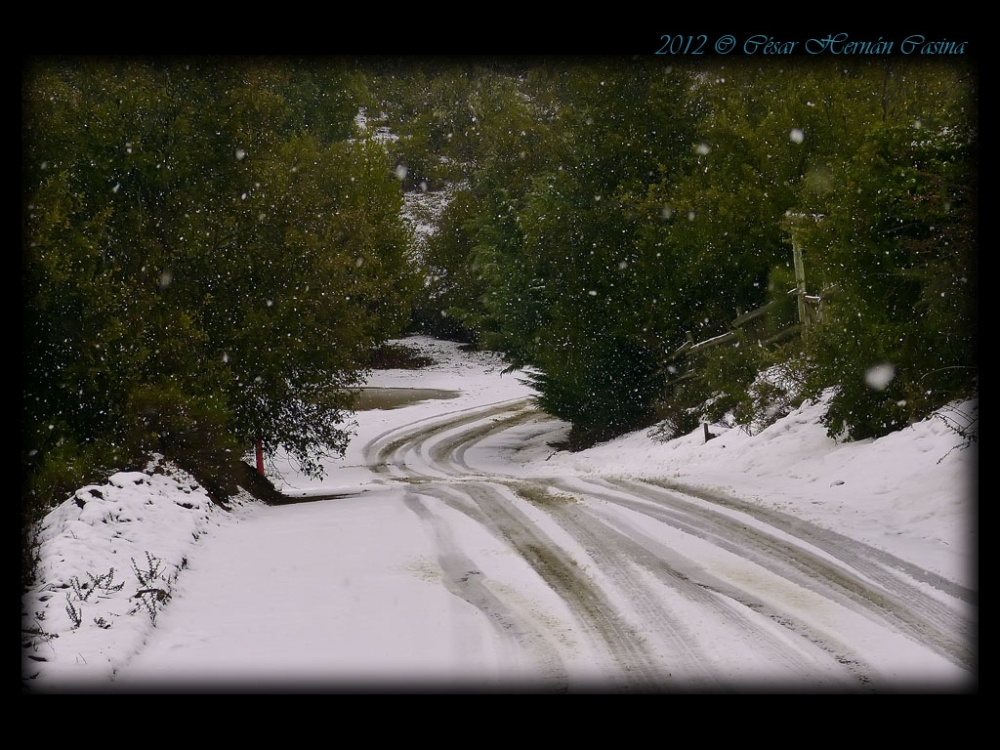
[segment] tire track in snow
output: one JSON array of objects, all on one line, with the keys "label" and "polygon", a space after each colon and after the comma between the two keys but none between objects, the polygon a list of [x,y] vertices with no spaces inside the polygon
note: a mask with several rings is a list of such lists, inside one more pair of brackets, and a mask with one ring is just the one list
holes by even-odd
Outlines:
[{"label": "tire track in snow", "polygon": [[[585,482],[588,494],[630,509],[701,538],[742,557],[782,577],[901,632],[963,668],[974,672],[975,661],[969,647],[971,622],[919,588],[905,581],[888,563],[896,558],[863,544],[777,512],[760,509],[743,502],[728,499],[714,504],[704,494],[697,498],[650,483],[624,479],[576,480],[555,481],[566,490]],[[719,506],[739,512],[743,517],[718,510]],[[773,615],[794,620],[794,612]],[[840,658],[858,661],[855,657],[841,654]]]},{"label": "tire track in snow", "polygon": [[[629,554],[636,564],[641,565],[662,582],[696,603],[732,631],[734,640],[749,637],[755,650],[766,650],[775,667],[774,673],[785,672],[797,679],[806,674],[820,672],[816,654],[823,653],[828,661],[832,659],[844,674],[843,685],[848,678],[857,685],[866,686],[877,674],[877,670],[846,644],[818,631],[805,622],[796,610],[773,605],[759,592],[735,585],[708,572],[704,557],[686,557],[616,516],[600,509],[592,500],[604,501],[708,542],[737,561],[753,562],[741,551],[739,542],[720,544],[720,538],[705,534],[698,524],[679,515],[671,516],[664,513],[649,513],[641,500],[620,497],[597,488],[582,489],[571,480],[550,480],[551,488],[580,497],[585,504],[580,513],[591,517],[595,535],[606,545],[613,539],[620,550],[617,554]],[[755,622],[751,613],[762,615],[787,632],[789,638],[782,638]],[[832,684],[838,684],[838,678],[828,676]],[[749,571],[750,566],[735,562]]]},{"label": "tire track in snow", "polygon": [[368,442],[363,449],[364,463],[374,471],[389,473],[392,469],[400,476],[419,474],[426,476],[407,464],[406,455],[412,453],[417,455],[424,467],[429,466],[429,461],[421,456],[421,452],[427,442],[443,433],[480,422],[496,415],[521,410],[529,404],[530,399],[518,399],[452,413],[444,418],[437,416],[405,425],[385,432]]},{"label": "tire track in snow", "polygon": [[[464,457],[472,447],[504,431],[544,417],[526,398],[416,422],[383,434],[365,446],[365,456],[373,469],[402,480],[421,481],[420,492],[440,499],[478,521],[508,543],[570,607],[592,638],[602,642],[622,671],[623,685],[664,690],[663,661],[641,644],[638,633],[618,618],[612,595],[623,596],[645,618],[677,663],[679,672],[710,676],[714,665],[685,637],[687,625],[636,573],[646,572],[652,580],[703,607],[707,616],[732,619],[736,632],[748,634],[788,669],[816,670],[815,653],[825,652],[829,668],[863,684],[879,680],[878,670],[832,630],[810,626],[805,611],[796,611],[794,604],[769,598],[759,582],[709,574],[699,560],[676,554],[651,536],[600,509],[601,501],[693,536],[764,570],[788,590],[805,590],[919,643],[964,669],[975,672],[975,658],[968,646],[973,622],[919,587],[927,584],[973,607],[974,593],[885,553],[789,516],[735,500],[651,480],[582,477],[518,479],[472,469]],[[551,489],[583,499],[579,509],[566,504],[534,504],[591,555],[595,566],[614,589],[603,591],[594,577],[583,575],[570,556],[517,507],[510,495],[521,492],[521,498]],[[785,636],[799,643],[790,651],[781,649]],[[759,616],[766,617],[772,627],[762,627]]]},{"label": "tire track in snow", "polygon": [[447,466],[450,470],[470,474],[475,471],[465,462],[465,455],[468,450],[493,434],[507,430],[538,418],[540,414],[535,408],[526,408],[509,416],[491,418],[488,423],[477,428],[464,431],[456,436],[434,444],[429,451],[430,459],[440,466]]},{"label": "tire track in snow", "polygon": [[[459,498],[464,502],[452,503],[452,507],[467,513],[509,544],[568,606],[592,641],[606,649],[621,672],[612,676],[620,680],[624,689],[665,691],[670,688],[670,678],[665,672],[663,664],[646,647],[631,625],[618,614],[617,608],[569,554],[520,511],[505,493],[505,488],[483,481],[471,481],[452,485],[421,486],[421,492],[433,492]],[[470,514],[466,503],[471,503],[476,512]]]},{"label": "tire track in snow", "polygon": [[434,537],[438,563],[442,571],[444,583],[449,592],[470,604],[485,615],[499,636],[505,657],[510,661],[516,661],[522,647],[527,647],[540,667],[542,684],[555,692],[565,692],[567,680],[566,669],[558,652],[540,631],[508,605],[487,586],[478,565],[459,548],[447,523],[427,506],[418,493],[409,492],[404,495],[404,505],[426,523]]},{"label": "tire track in snow", "polygon": [[700,499],[717,506],[728,508],[754,516],[777,528],[804,540],[811,540],[819,547],[830,546],[834,549],[848,548],[859,557],[871,559],[885,568],[895,568],[914,580],[931,585],[949,596],[970,604],[976,604],[978,599],[976,592],[925,569],[894,556],[889,553],[829,530],[823,529],[809,522],[783,512],[757,506],[738,499],[661,480],[647,480],[642,482],[632,482],[641,485],[653,485],[662,489]]},{"label": "tire track in snow", "polygon": [[[961,667],[976,672],[976,660],[969,646],[974,636],[973,621],[911,581],[922,583],[934,581],[943,593],[958,599],[958,606],[968,609],[973,597],[968,590],[885,552],[777,511],[756,508],[748,503],[703,493],[698,499],[742,513],[793,539],[790,544],[782,542],[776,534],[753,532],[753,538],[766,540],[765,549],[788,550],[790,562],[813,582],[820,581],[826,591],[830,583],[871,617],[887,623]],[[626,486],[635,488],[652,487],[648,483],[625,482]],[[656,487],[663,496],[676,495],[678,491]],[[725,528],[737,531],[731,522]]]},{"label": "tire track in snow", "polygon": [[[710,680],[705,666],[710,660],[703,654],[699,656],[684,636],[685,626],[657,602],[657,597],[638,583],[629,565],[642,565],[664,583],[677,589],[678,581],[686,578],[661,559],[654,563],[649,553],[627,536],[606,525],[596,525],[564,512],[558,520],[574,538],[586,548],[604,574],[609,576],[619,591],[625,594],[631,606],[644,615],[644,629],[667,639],[673,656],[681,660],[676,667],[679,674],[692,675],[695,681]],[[863,685],[874,672],[860,655],[854,653],[842,643],[831,644],[787,612],[781,612],[715,577],[708,582],[696,582],[685,591],[703,606],[713,609],[719,618],[732,621],[734,610],[731,603],[737,603],[765,616],[832,654],[838,663],[849,668]],[[494,418],[490,424],[470,428],[433,445],[428,456],[439,467],[458,477],[470,469],[464,459],[465,451],[490,436],[539,416],[540,412],[532,410],[505,418]],[[815,662],[788,650],[786,642],[763,631],[757,625],[753,633],[759,645],[768,644],[776,662],[807,669],[815,667]],[[518,483],[503,482],[515,491],[528,485],[544,488],[547,483],[539,480],[526,480]],[[745,616],[740,618],[744,633],[748,627]],[[703,595],[694,594],[691,588],[697,588]],[[559,482],[550,482],[549,486],[558,488]],[[544,508],[552,514],[553,508]]]},{"label": "tire track in snow", "polygon": [[[789,639],[776,637],[740,609],[745,607],[759,614],[768,614],[766,605],[717,579],[706,580],[704,573],[698,574],[698,566],[633,526],[625,525],[584,501],[571,500],[548,504],[546,508],[560,525],[585,547],[591,558],[643,617],[643,632],[666,641],[673,673],[682,676],[686,684],[693,687],[717,687],[717,674],[709,667],[715,660],[699,643],[695,624],[685,621],[683,614],[673,612],[669,604],[677,599],[665,600],[662,593],[651,589],[636,572],[637,567],[643,569],[672,592],[726,626],[734,642],[754,643],[754,648],[767,653],[775,674],[784,672],[791,678],[816,669],[816,655],[808,656],[801,652],[817,651],[805,643],[794,649],[789,649]],[[552,489],[573,495],[579,494],[559,486],[560,482],[549,482]]]}]

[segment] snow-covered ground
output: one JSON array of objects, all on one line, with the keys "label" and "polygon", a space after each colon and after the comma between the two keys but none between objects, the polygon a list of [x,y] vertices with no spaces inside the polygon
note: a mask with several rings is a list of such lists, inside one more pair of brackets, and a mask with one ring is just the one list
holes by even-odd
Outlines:
[{"label": "snow-covered ground", "polygon": [[[686,498],[734,499],[725,512],[745,525],[756,522],[739,508],[756,508],[792,529],[797,521],[870,551],[883,551],[924,576],[916,587],[975,625],[977,580],[977,454],[950,425],[968,423],[974,404],[955,405],[933,418],[878,440],[840,444],[824,435],[821,404],[809,403],[757,435],[714,427],[717,437],[705,443],[702,430],[661,443],[644,430],[572,455],[549,445],[567,429],[529,409],[530,388],[491,354],[461,352],[457,344],[419,337],[407,340],[438,362],[422,371],[376,371],[369,386],[457,390],[457,397],[356,414],[356,434],[344,458],[329,460],[325,479],[307,479],[280,455],[269,462],[268,475],[286,494],[304,499],[336,493],[344,497],[275,507],[235,497],[231,513],[218,508],[189,476],[161,462],[146,472],[118,473],[106,485],[84,487],[48,516],[41,532],[40,582],[23,597],[23,682],[29,691],[180,688],[214,684],[326,689],[332,681],[346,689],[453,686],[467,680],[479,689],[518,679],[557,689],[630,679],[628,663],[691,647],[675,668],[738,687],[741,676],[773,675],[774,684],[837,689],[884,679],[949,691],[970,687],[976,665],[959,666],[915,644],[903,631],[874,629],[873,615],[826,601],[794,605],[803,633],[824,644],[845,642],[854,657],[825,661],[812,646],[762,616],[744,612],[763,642],[787,643],[788,663],[773,667],[773,653],[723,623],[701,622],[669,643],[641,626],[651,616],[614,594],[631,575],[649,592],[663,587],[638,565],[620,581],[610,580],[596,553],[564,529],[588,530],[585,515],[564,514],[565,529],[552,522],[545,504],[594,490],[605,477],[616,478],[588,508],[625,530],[638,521],[612,502],[619,495],[638,508],[676,490]],[[525,562],[522,544],[474,520],[493,506],[461,513],[474,494],[491,493],[558,543],[573,575],[605,591],[626,624],[605,638],[612,650],[598,648],[597,625],[588,630],[542,573],[551,568]],[[728,559],[715,552],[697,569],[725,588],[741,578],[766,575],[748,563],[727,572]],[[651,549],[685,549],[679,527],[634,532]],[[754,606],[780,608],[779,595],[801,600],[814,594],[771,573],[774,596]],[[543,480],[549,484],[538,504],[523,501],[513,490]],[[677,591],[663,591],[678,618],[691,622]],[[505,476],[506,485],[487,489],[485,477]],[[641,649],[630,652],[629,627]],[[853,672],[840,672],[840,664],[854,660]],[[663,602],[652,602],[650,612],[667,611]],[[641,484],[643,494],[623,495]]]}]

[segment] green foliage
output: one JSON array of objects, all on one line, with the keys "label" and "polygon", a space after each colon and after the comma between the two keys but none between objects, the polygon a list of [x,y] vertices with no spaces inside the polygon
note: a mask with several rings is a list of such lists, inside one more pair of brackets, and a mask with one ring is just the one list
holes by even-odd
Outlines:
[{"label": "green foliage", "polygon": [[733,341],[700,352],[676,363],[673,367],[675,373],[684,377],[671,378],[663,395],[664,403],[658,408],[658,419],[669,420],[678,434],[689,432],[703,422],[716,423],[723,422],[755,434],[789,412],[790,408],[800,401],[800,386],[796,372],[801,365],[795,361],[796,343],[786,347],[766,346],[756,338],[756,334],[740,330]]},{"label": "green foliage", "polygon": [[580,449],[650,423],[654,414],[653,401],[662,391],[663,383],[654,354],[637,342],[619,337],[590,342],[590,346],[548,350],[548,356],[538,353],[539,372],[529,378],[540,394],[539,405],[549,413],[573,423],[570,441],[572,449]]},{"label": "green foliage", "polygon": [[[829,414],[830,429],[857,435],[882,434],[967,391],[975,375],[972,299],[975,160],[970,83],[964,67],[884,59],[762,65],[733,61],[691,69],[620,60],[532,64],[516,76],[505,70],[464,71],[452,82],[440,68],[424,89],[453,95],[439,112],[474,113],[474,121],[463,121],[462,141],[469,186],[448,210],[429,251],[428,308],[470,330],[484,345],[504,351],[515,366],[533,365],[543,405],[589,434],[610,434],[643,423],[652,409],[686,415],[697,399],[714,400],[708,411],[763,425],[791,402],[789,393],[755,377],[784,356],[804,370],[810,394],[832,385],[842,386]],[[771,302],[768,312],[745,326],[743,346],[718,348],[700,362],[700,379],[667,386],[671,353],[689,333],[699,341],[726,332],[735,316]],[[822,322],[804,342],[811,360],[798,357],[792,239],[804,250],[807,293],[823,296]],[[882,360],[893,363],[899,381],[876,393],[865,384],[864,372]],[[752,342],[773,339],[789,349],[780,353]],[[627,351],[641,364],[622,366],[620,352]]]},{"label": "green foliage", "polygon": [[703,420],[711,422],[722,421],[729,415],[736,423],[749,424],[753,422],[751,388],[759,372],[763,369],[764,357],[760,348],[741,336],[734,344],[714,348],[702,356],[698,380],[703,396]]},{"label": "green foliage", "polygon": [[155,382],[140,384],[130,393],[126,411],[133,416],[132,431],[126,438],[127,443],[143,453],[156,451],[185,459],[204,458],[228,451],[238,451],[241,446],[227,430],[231,414],[224,399],[199,398],[184,392],[175,382]]},{"label": "green foliage", "polygon": [[[810,374],[811,388],[838,387],[826,418],[831,435],[846,435],[853,439],[880,436],[923,418],[948,401],[970,395],[976,388],[975,289],[974,285],[977,135],[959,108],[951,110],[955,119],[944,118],[937,105],[929,103],[938,125],[932,131],[920,120],[890,122],[873,127],[845,172],[842,183],[832,190],[829,215],[811,234],[812,242],[823,250],[818,264],[827,278],[836,278],[838,293],[829,301],[827,320],[811,334],[807,343],[813,364]],[[874,367],[893,375],[890,381],[872,377]]]},{"label": "green foliage", "polygon": [[469,189],[456,191],[440,216],[435,233],[429,237],[421,265],[425,281],[415,306],[415,321],[419,330],[462,340],[475,339],[484,313],[481,299],[488,291],[479,266],[472,258],[476,236],[475,221],[481,206]]},{"label": "green foliage", "polygon": [[443,184],[441,158],[432,153],[426,132],[418,131],[398,138],[388,145],[390,159],[405,191],[424,190],[438,189]]},{"label": "green foliage", "polygon": [[491,174],[478,175],[472,185],[484,192],[483,211],[477,218],[473,258],[489,290],[482,298],[486,312],[482,320],[483,342],[504,351],[514,363],[532,365],[541,372],[533,379],[545,409],[574,423],[574,442],[581,445],[638,427],[653,417],[653,403],[663,387],[660,359],[664,342],[664,308],[669,301],[671,268],[658,257],[660,250],[644,229],[652,213],[660,221],[659,209],[648,205],[648,185],[666,184],[678,169],[689,122],[685,104],[686,76],[652,65],[608,61],[592,66],[572,67],[558,76],[558,103],[546,102],[543,134],[559,155],[559,163],[534,162],[531,179],[517,178],[517,160],[505,159],[502,180]]},{"label": "green foliage", "polygon": [[349,404],[338,390],[359,380],[370,350],[405,326],[416,281],[408,264],[409,233],[400,219],[401,193],[384,149],[369,140],[352,140],[357,105],[366,97],[364,77],[335,61],[293,67],[283,60],[51,60],[37,61],[24,77],[24,332],[23,473],[25,505],[46,504],[79,478],[137,461],[146,450],[161,450],[183,460],[245,448],[259,438],[269,450],[284,447],[309,471],[319,471],[317,451],[343,451],[348,435],[341,427]]},{"label": "green foliage", "polygon": [[288,108],[287,122],[291,125],[290,132],[299,130],[310,134],[322,143],[340,142],[355,135],[355,117],[368,96],[365,76],[355,63],[318,58],[303,60],[279,60],[277,66],[278,92]]},{"label": "green foliage", "polygon": [[791,260],[785,265],[772,268],[768,280],[768,302],[771,306],[763,317],[763,332],[768,338],[777,336],[789,327],[798,322],[798,316],[795,272]]}]

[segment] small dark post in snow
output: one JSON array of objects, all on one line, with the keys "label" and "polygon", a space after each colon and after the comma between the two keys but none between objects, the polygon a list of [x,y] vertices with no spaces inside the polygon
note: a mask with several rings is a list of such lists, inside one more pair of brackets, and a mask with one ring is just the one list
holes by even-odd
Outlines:
[{"label": "small dark post in snow", "polygon": [[703,423],[705,439],[706,444],[710,439],[716,437],[709,430],[709,426],[707,422]]},{"label": "small dark post in snow", "polygon": [[264,476],[265,473],[264,468],[262,441],[258,440],[255,445],[256,453],[256,465],[257,471],[260,476]]}]

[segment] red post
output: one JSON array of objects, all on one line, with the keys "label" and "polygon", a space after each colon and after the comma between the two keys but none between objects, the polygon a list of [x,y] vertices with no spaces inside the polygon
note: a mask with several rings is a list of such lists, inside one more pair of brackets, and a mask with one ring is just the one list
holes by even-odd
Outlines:
[{"label": "red post", "polygon": [[256,466],[258,474],[262,476],[265,475],[262,442],[258,440],[256,443]]}]

